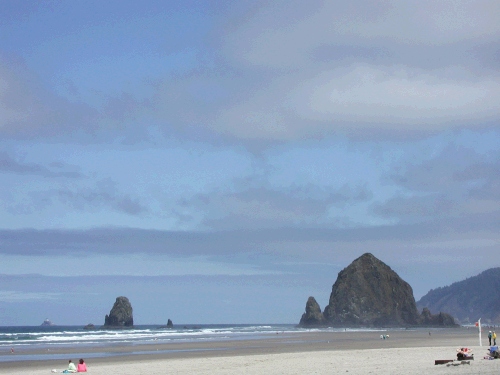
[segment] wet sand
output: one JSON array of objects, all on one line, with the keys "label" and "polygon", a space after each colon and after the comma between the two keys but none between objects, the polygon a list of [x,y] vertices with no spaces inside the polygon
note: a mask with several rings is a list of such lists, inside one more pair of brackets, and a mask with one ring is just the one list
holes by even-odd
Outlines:
[{"label": "wet sand", "polygon": [[[101,348],[97,347],[51,350],[51,354],[67,354],[67,359],[77,360],[76,354],[84,356],[90,373],[97,374],[117,373],[122,374],[227,374],[231,373],[260,374],[264,373],[303,374],[345,373],[356,374],[419,374],[431,372],[441,374],[455,373],[468,374],[479,374],[500,373],[500,360],[483,360],[488,348],[485,338],[480,348],[476,329],[459,328],[442,330],[421,330],[374,332],[318,332],[288,333],[269,335],[263,339],[208,342],[193,342],[127,346]],[[0,374],[48,374],[55,368],[60,372],[67,366],[67,360],[42,359],[35,361],[22,361],[0,362]],[[472,348],[476,359],[469,364],[457,366],[434,365],[434,359],[456,359],[456,348],[466,346]],[[109,356],[98,358],[92,358],[92,355],[104,353]],[[390,334],[387,340],[380,339],[380,334]],[[21,358],[24,353],[14,353]],[[38,352],[25,351],[32,355]],[[1,357],[11,353],[0,353]]]}]

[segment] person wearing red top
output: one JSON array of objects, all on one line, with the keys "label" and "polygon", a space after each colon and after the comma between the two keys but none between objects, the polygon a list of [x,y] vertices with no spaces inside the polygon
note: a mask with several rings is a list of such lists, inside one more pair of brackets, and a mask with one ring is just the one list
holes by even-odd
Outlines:
[{"label": "person wearing red top", "polygon": [[83,359],[81,359],[80,358],[79,363],[77,367],[77,372],[87,372],[87,368],[85,363]]}]

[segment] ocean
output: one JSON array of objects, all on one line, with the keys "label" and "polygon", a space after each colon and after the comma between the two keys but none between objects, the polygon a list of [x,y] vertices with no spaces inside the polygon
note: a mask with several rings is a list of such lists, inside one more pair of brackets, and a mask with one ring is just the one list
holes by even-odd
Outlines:
[{"label": "ocean", "polygon": [[[344,328],[329,328],[313,329],[301,328],[291,324],[246,324],[234,325],[186,324],[184,325],[177,325],[172,328],[161,328],[161,326],[148,325],[136,326],[132,329],[116,330],[86,330],[81,326],[38,326],[0,327],[0,362],[10,361],[52,359],[65,359],[68,354],[60,353],[51,354],[62,349],[71,349],[75,358],[80,356],[78,350],[81,349],[81,354],[87,358],[120,355],[109,349],[120,346],[136,346],[148,344],[155,344],[210,341],[215,342],[238,340],[258,340],[278,334],[291,334],[314,331],[344,331]],[[348,329],[354,331],[380,331],[375,329]],[[89,353],[85,349],[90,347],[102,349]],[[142,350],[142,354],[148,353]]]}]

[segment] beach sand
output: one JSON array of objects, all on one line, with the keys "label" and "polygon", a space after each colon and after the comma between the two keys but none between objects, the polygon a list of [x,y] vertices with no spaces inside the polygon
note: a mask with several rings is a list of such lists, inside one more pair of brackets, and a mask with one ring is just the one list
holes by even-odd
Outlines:
[{"label": "beach sand", "polygon": [[[113,352],[120,355],[101,358],[86,358],[89,373],[95,375],[115,373],[123,375],[158,374],[405,374],[500,374],[500,360],[483,360],[488,348],[485,340],[482,347],[479,346],[477,331],[472,329],[431,330],[432,336],[425,330],[410,331],[360,332],[315,332],[269,335],[266,339],[189,343],[179,343],[105,348],[106,353]],[[52,369],[63,370],[68,362],[61,360],[0,362],[0,374],[19,375],[23,374],[48,375]],[[456,359],[456,349],[465,346],[473,349],[476,360],[456,366],[434,365],[435,359]],[[83,352],[81,348],[73,350],[64,349],[59,352],[68,354],[68,359],[79,360],[73,354]],[[98,353],[103,348],[85,348],[87,354]],[[387,340],[380,339],[380,334],[390,334]]]}]

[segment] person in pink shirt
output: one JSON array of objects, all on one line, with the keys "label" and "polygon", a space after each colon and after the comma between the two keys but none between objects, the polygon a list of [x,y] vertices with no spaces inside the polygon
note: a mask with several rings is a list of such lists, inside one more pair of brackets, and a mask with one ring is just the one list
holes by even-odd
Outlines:
[{"label": "person in pink shirt", "polygon": [[79,363],[77,367],[77,372],[87,372],[87,368],[85,363],[83,359],[81,359],[80,358]]}]

